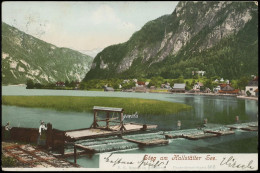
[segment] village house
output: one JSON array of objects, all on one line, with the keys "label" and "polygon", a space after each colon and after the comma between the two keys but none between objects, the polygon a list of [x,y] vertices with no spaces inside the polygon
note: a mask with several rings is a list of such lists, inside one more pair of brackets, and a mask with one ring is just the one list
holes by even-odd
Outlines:
[{"label": "village house", "polygon": [[156,89],[156,87],[154,86],[150,86],[151,91],[152,90]]},{"label": "village house", "polygon": [[75,88],[73,89],[78,89],[80,85],[80,83],[81,82],[77,81],[75,83]]},{"label": "village house", "polygon": [[204,73],[205,75],[206,71],[199,70],[201,71],[192,71],[192,75],[195,75],[195,73],[199,75],[204,76]]},{"label": "village house", "polygon": [[211,90],[208,88],[207,88],[202,92],[207,93],[211,93]]},{"label": "village house", "polygon": [[143,86],[137,86],[132,89],[136,92],[146,92],[146,87],[142,85]]},{"label": "village house", "polygon": [[257,76],[252,80],[250,81],[246,87],[245,92],[246,94],[248,90],[250,92],[252,96],[258,96],[258,76]]},{"label": "village house", "polygon": [[185,91],[185,87],[186,87],[185,83],[175,83],[172,89],[171,88],[171,92],[179,92],[184,93]]},{"label": "village house", "polygon": [[56,81],[56,86],[61,87],[65,87],[65,83],[63,82],[58,81],[57,83]]},{"label": "village house", "polygon": [[111,87],[109,87],[105,86],[104,89],[104,91],[113,91],[115,90]]},{"label": "village house", "polygon": [[123,83],[129,83],[131,81],[127,79],[128,80],[123,80]]},{"label": "village house", "polygon": [[232,84],[220,84],[220,88],[221,88],[218,92],[218,93],[225,94],[239,94],[239,89],[235,89],[230,85]]},{"label": "village house", "polygon": [[193,89],[195,92],[198,92],[202,91],[204,87],[203,83],[199,82],[198,82],[194,84]]},{"label": "village house", "polygon": [[255,92],[255,96],[258,97],[258,88],[253,92]]},{"label": "village house", "polygon": [[217,91],[221,90],[221,88],[219,84],[217,87],[213,88],[213,92],[219,92]]},{"label": "village house", "polygon": [[161,88],[167,89],[171,89],[170,84],[171,83],[167,83],[165,84],[161,84]]},{"label": "village house", "polygon": [[149,82],[145,82],[145,85],[148,86],[149,84]]},{"label": "village house", "polygon": [[145,86],[145,82],[139,81],[136,82],[136,87],[140,86],[138,87],[144,87]]}]

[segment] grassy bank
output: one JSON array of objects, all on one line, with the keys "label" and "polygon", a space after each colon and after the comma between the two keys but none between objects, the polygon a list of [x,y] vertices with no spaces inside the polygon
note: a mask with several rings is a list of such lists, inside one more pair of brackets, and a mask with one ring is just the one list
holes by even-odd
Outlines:
[{"label": "grassy bank", "polygon": [[161,115],[171,114],[176,113],[180,111],[191,109],[191,106],[185,105],[186,104],[175,103],[164,101],[152,100],[146,99],[128,98],[106,97],[87,97],[65,96],[2,96],[2,105],[12,105],[26,107],[48,108],[63,111],[92,112],[93,106],[97,106],[114,107],[124,108],[126,114],[131,114],[137,111],[139,115],[140,114]]}]

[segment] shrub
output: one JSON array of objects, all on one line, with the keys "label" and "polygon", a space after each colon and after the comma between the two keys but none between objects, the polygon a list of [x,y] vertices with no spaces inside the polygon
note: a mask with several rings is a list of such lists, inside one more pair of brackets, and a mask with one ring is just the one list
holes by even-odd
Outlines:
[{"label": "shrub", "polygon": [[15,167],[17,164],[17,162],[14,158],[6,156],[2,154],[2,167]]}]

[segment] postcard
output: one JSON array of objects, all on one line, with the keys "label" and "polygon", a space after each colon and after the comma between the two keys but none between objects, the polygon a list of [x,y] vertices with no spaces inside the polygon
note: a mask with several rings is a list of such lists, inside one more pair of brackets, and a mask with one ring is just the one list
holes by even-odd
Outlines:
[{"label": "postcard", "polygon": [[2,170],[7,171],[254,171],[258,170],[258,2],[252,1],[237,2],[233,1],[56,1],[4,1],[2,5],[2,129]]}]

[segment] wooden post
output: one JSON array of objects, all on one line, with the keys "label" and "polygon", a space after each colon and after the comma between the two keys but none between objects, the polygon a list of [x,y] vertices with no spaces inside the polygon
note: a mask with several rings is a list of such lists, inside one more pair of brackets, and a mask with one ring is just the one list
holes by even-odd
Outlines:
[{"label": "wooden post", "polygon": [[178,120],[177,125],[178,129],[181,129],[181,122],[182,121]]},{"label": "wooden post", "polygon": [[121,125],[120,129],[122,135],[124,129],[125,130],[126,130],[123,123],[123,110],[120,114],[120,127]]},{"label": "wooden post", "polygon": [[123,112],[121,112],[120,115],[120,123],[123,123]]},{"label": "wooden post", "polygon": [[145,124],[143,124],[143,129],[142,130],[146,131],[147,129],[147,125]]},{"label": "wooden post", "polygon": [[97,120],[97,112],[98,111],[94,110],[94,118],[93,122],[91,126],[91,128],[97,128],[98,127]]},{"label": "wooden post", "polygon": [[106,117],[107,115],[106,124],[106,128],[109,129],[109,112],[107,112],[107,113]]},{"label": "wooden post", "polygon": [[47,125],[47,132],[46,141],[46,145],[47,149],[52,146],[52,125],[53,124],[49,123]]},{"label": "wooden post", "polygon": [[98,112],[94,111],[94,123],[93,121],[94,125],[94,128],[96,128],[96,122],[97,124],[96,120],[96,117],[97,113]]},{"label": "wooden post", "polygon": [[74,162],[76,165],[77,161],[77,150],[75,144],[74,145]]},{"label": "wooden post", "polygon": [[62,146],[61,151],[62,156],[64,156],[65,150],[65,132],[63,132],[62,143],[62,145],[61,148]]},{"label": "wooden post", "polygon": [[239,116],[236,116],[236,121],[238,124],[239,120]]}]

